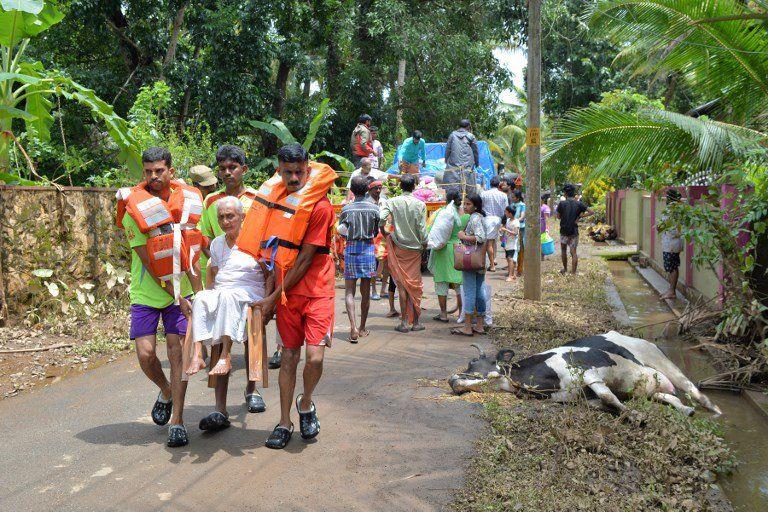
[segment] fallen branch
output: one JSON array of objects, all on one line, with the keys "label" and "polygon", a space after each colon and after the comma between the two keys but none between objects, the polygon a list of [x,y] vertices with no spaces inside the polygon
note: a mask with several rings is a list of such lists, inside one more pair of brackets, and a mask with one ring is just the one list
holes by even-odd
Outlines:
[{"label": "fallen branch", "polygon": [[62,348],[67,348],[75,345],[72,343],[62,343],[43,347],[30,348],[10,349],[0,350],[0,354],[4,354],[23,353],[44,351],[57,349]]}]

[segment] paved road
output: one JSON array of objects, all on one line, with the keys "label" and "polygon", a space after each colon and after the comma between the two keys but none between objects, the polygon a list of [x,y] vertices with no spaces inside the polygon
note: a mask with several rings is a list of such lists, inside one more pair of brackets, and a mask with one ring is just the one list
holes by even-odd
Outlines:
[{"label": "paved road", "polygon": [[[374,303],[371,325],[372,335],[357,345],[345,343],[347,322],[338,296],[335,345],[327,354],[325,372],[315,398],[323,430],[315,443],[304,443],[297,434],[284,452],[267,450],[262,444],[279,418],[276,370],[270,374],[273,385],[263,392],[268,409],[262,414],[247,414],[243,405],[244,368],[238,356],[229,394],[233,427],[216,435],[203,434],[197,428],[197,421],[212,410],[213,396],[200,375],[190,383],[185,414],[191,445],[178,449],[165,448],[166,428],[154,426],[148,414],[157,392],[142,374],[134,357],[128,357],[80,376],[0,402],[3,447],[0,453],[0,511],[176,510],[185,511],[254,510],[371,510],[394,511],[439,510],[459,485],[474,441],[483,431],[483,422],[477,418],[478,406],[461,401],[446,402],[429,399],[443,392],[417,379],[443,379],[475,352],[466,338],[450,337],[447,326],[432,321],[436,300],[426,300],[427,331],[403,335],[393,331],[394,322],[383,317],[385,302]],[[433,297],[430,279],[425,279],[426,295]]]}]

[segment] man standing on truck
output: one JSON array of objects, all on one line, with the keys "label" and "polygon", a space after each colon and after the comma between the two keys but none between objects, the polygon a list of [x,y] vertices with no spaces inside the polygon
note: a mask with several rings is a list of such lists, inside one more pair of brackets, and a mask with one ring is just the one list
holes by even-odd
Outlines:
[{"label": "man standing on truck", "polygon": [[445,154],[446,170],[443,176],[443,183],[450,184],[457,184],[462,183],[462,174],[464,178],[463,183],[469,183],[473,192],[476,181],[472,172],[479,163],[479,156],[476,138],[471,132],[471,122],[467,119],[462,119],[459,123],[458,129],[452,132],[447,139]]},{"label": "man standing on truck", "polygon": [[374,155],[374,148],[373,150],[370,128],[372,121],[371,116],[364,114],[359,117],[358,122],[352,133],[350,141],[350,149],[352,160],[355,168],[359,168],[362,159]]},{"label": "man standing on truck", "polygon": [[425,143],[422,136],[422,132],[418,130],[414,130],[411,137],[408,138],[403,142],[398,151],[400,158],[399,169],[402,174],[419,174],[419,161],[421,161],[423,167],[426,163],[426,158]]}]

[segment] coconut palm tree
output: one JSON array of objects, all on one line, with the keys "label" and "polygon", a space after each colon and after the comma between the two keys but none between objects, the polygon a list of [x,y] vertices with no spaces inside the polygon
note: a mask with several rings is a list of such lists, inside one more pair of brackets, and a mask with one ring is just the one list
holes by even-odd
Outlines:
[{"label": "coconut palm tree", "polygon": [[593,166],[595,174],[618,176],[641,170],[651,171],[672,166],[690,173],[703,170],[716,174],[727,161],[765,160],[768,119],[768,19],[765,0],[747,3],[736,0],[596,0],[585,17],[595,31],[622,44],[623,49],[616,59],[638,74],[651,74],[672,71],[688,82],[692,88],[711,99],[704,109],[684,114],[647,108],[628,113],[597,106],[572,111],[560,124],[546,159],[547,165],[566,166],[577,164]]}]

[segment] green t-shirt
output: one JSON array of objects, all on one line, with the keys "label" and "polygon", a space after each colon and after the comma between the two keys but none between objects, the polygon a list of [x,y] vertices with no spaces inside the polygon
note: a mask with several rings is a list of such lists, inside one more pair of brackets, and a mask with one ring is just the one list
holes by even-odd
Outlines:
[{"label": "green t-shirt", "polygon": [[[159,309],[165,308],[173,303],[173,298],[157,284],[148,271],[144,269],[141,259],[133,248],[147,245],[147,236],[141,232],[133,219],[127,213],[123,219],[124,229],[131,248],[131,271],[130,298],[131,304],[143,305]],[[183,275],[181,281],[181,295],[186,297],[193,294],[192,286],[187,276]]]}]

